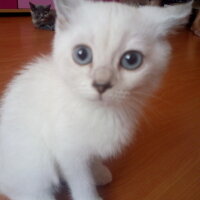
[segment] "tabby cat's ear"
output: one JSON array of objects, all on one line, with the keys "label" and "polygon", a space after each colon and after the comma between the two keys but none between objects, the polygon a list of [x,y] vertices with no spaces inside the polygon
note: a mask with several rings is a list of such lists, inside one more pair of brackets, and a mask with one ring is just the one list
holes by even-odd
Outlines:
[{"label": "tabby cat's ear", "polygon": [[29,2],[30,7],[32,11],[35,11],[36,9],[36,7],[33,3]]},{"label": "tabby cat's ear", "polygon": [[163,7],[148,6],[140,7],[139,9],[143,16],[145,16],[147,22],[153,27],[155,36],[158,37],[163,37],[165,36],[179,26],[187,23],[189,15],[190,15],[192,7],[192,1],[188,3],[184,3],[179,5],[175,5]]},{"label": "tabby cat's ear", "polygon": [[57,22],[57,27],[61,29],[65,28],[67,24],[66,21],[67,23],[70,19],[70,16],[74,9],[86,0],[54,0],[55,8],[56,8]]},{"label": "tabby cat's ear", "polygon": [[50,3],[49,5],[47,5],[45,9],[46,11],[50,11],[51,5]]}]

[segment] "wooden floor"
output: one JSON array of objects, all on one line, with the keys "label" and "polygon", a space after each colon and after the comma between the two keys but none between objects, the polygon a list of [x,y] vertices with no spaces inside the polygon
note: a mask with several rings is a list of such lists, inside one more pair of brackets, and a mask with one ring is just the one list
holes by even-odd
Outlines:
[{"label": "wooden floor", "polygon": [[[114,175],[114,181],[109,185],[98,189],[105,200],[200,200],[200,38],[192,35],[189,31],[183,30],[181,33],[170,38],[174,51],[168,73],[161,90],[153,99],[151,104],[147,108],[146,114],[143,118],[135,141],[117,160],[109,161],[108,164]],[[8,82],[20,67],[34,57],[50,51],[51,44],[53,36],[53,32],[38,30],[34,29],[32,25],[30,17],[21,17],[13,18],[0,18],[0,91],[2,92]],[[57,199],[70,199],[64,194],[60,194]],[[5,199],[1,196],[0,200]]]}]

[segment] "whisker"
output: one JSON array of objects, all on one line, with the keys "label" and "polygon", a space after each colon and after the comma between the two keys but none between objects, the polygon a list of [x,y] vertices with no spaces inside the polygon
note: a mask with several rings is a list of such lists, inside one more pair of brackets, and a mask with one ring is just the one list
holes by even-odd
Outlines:
[{"label": "whisker", "polygon": [[167,101],[162,98],[157,96],[150,93],[141,92],[137,91],[132,91],[131,94],[134,95],[134,94],[139,95],[146,97],[148,97],[161,101],[162,103],[166,103],[165,104],[170,106],[171,105],[170,102]]},{"label": "whisker", "polygon": [[[147,106],[152,104],[146,104],[145,108],[145,112],[151,114],[151,116],[155,116],[154,117],[162,119],[163,117],[163,113],[159,111],[161,110],[158,109],[158,106],[154,107],[156,106],[151,107],[153,106],[148,107],[150,106]],[[162,103],[169,107],[173,105],[169,102],[164,100],[165,99],[159,98],[159,97],[148,93],[140,92],[137,91],[137,93],[143,96],[152,98],[158,100]],[[145,115],[147,116],[146,113]]]},{"label": "whisker", "polygon": [[128,109],[127,113],[128,112],[130,112],[130,110],[134,110],[132,111],[136,113],[136,115],[137,115],[143,119],[144,119],[147,124],[150,125],[149,120],[147,117],[147,115],[145,113],[143,108],[144,108],[146,104],[145,101],[142,101],[137,98],[133,98],[133,96],[131,100],[132,100],[131,102],[129,98],[127,105],[126,103],[125,108],[126,111]]}]

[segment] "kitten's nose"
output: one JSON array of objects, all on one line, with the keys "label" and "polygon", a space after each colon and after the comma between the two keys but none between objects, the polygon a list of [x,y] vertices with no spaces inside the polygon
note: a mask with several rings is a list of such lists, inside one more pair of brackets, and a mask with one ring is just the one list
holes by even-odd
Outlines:
[{"label": "kitten's nose", "polygon": [[94,86],[96,90],[101,94],[103,93],[108,89],[112,87],[111,83],[109,82],[102,84],[95,82],[93,82],[93,88]]},{"label": "kitten's nose", "polygon": [[112,81],[113,77],[112,79],[113,74],[111,69],[104,67],[100,67],[95,69],[94,69],[93,73],[92,77],[93,75],[93,85],[92,83],[93,87],[99,92],[99,94],[105,93],[104,92],[112,87]]}]

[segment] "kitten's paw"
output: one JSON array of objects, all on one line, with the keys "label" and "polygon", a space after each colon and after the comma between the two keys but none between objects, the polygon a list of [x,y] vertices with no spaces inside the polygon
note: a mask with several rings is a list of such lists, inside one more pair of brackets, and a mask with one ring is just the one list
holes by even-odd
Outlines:
[{"label": "kitten's paw", "polygon": [[104,200],[100,197],[97,198],[93,200]]},{"label": "kitten's paw", "polygon": [[200,31],[194,31],[194,34],[200,37]]},{"label": "kitten's paw", "polygon": [[[96,185],[101,186],[105,185],[111,182],[112,180],[112,175],[110,171],[105,165],[101,164],[102,165],[97,165],[97,166],[93,168],[93,173]],[[100,200],[102,200],[101,197]]]},{"label": "kitten's paw", "polygon": [[42,195],[40,196],[41,195],[32,196],[34,197],[26,195],[24,196],[25,195],[16,196],[12,195],[8,195],[9,197],[9,199],[16,200],[56,200],[53,196],[49,195]]},{"label": "kitten's paw", "polygon": [[[86,197],[88,198],[84,198],[84,200],[104,200],[100,197],[96,197],[90,198]],[[78,200],[83,200],[83,198],[82,198]]]}]

